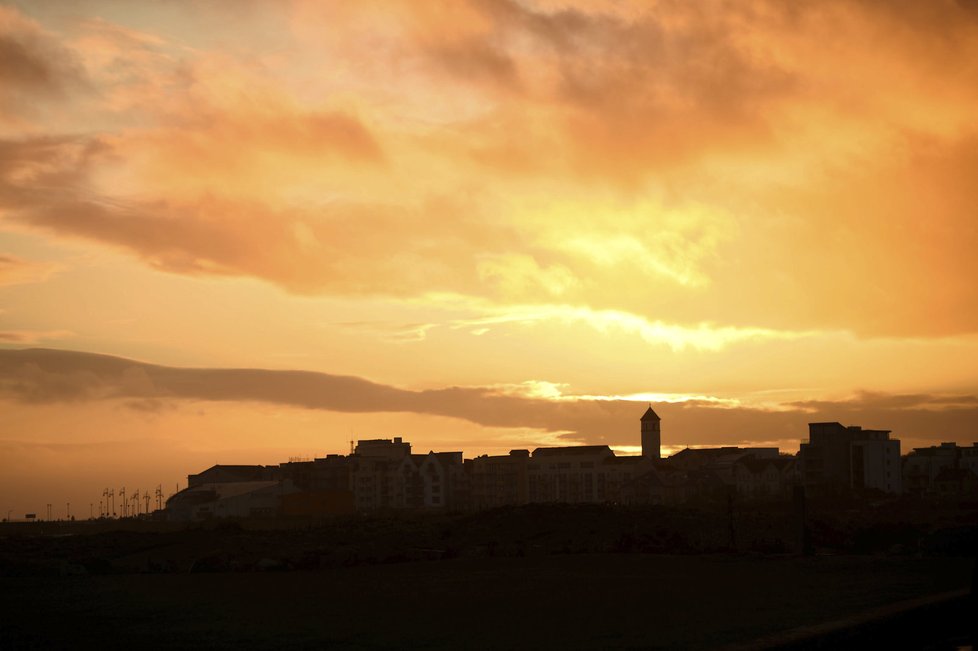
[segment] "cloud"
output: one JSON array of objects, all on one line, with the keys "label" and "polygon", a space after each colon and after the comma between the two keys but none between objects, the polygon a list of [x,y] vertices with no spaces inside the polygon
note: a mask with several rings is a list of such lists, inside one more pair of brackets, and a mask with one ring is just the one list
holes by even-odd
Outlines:
[{"label": "cloud", "polygon": [[59,268],[57,264],[25,260],[19,257],[0,253],[0,287],[10,285],[42,282],[58,271]]},{"label": "cloud", "polygon": [[74,336],[73,332],[66,330],[36,331],[35,330],[10,330],[6,331],[0,331],[0,342],[6,343],[23,344],[33,344],[41,341],[55,339],[62,339]]},{"label": "cloud", "polygon": [[[394,387],[355,377],[303,371],[277,371],[254,369],[216,369],[163,367],[105,355],[44,349],[0,350],[0,391],[9,398],[30,404],[116,400],[156,412],[176,400],[239,402],[261,402],[310,409],[352,413],[406,412],[459,418],[485,427],[530,429],[553,433],[570,443],[580,442],[634,445],[635,429],[645,401],[561,395],[560,399],[512,391],[512,387],[450,387],[417,391]],[[806,437],[808,421],[839,420],[874,428],[893,429],[895,436],[931,440],[965,439],[973,434],[973,424],[978,413],[978,396],[890,396],[863,392],[851,401],[789,403],[778,409],[732,406],[707,398],[658,403],[655,407],[664,421],[664,445],[722,445],[748,441],[795,440]]]},{"label": "cloud", "polygon": [[37,101],[61,98],[70,90],[84,85],[85,77],[79,62],[70,51],[60,44],[56,36],[46,31],[36,22],[24,16],[13,7],[0,6],[0,127],[6,122],[21,125],[33,122],[39,108]]},{"label": "cloud", "polygon": [[951,2],[886,4],[827,0],[793,7],[780,3],[560,3],[490,0],[444,3],[381,1],[344,6],[294,1],[291,22],[274,22],[257,42],[258,22],[274,11],[257,4],[235,17],[241,33],[187,39],[90,19],[59,35],[9,9],[7,34],[31,62],[5,73],[68,81],[74,72],[38,73],[52,61],[79,62],[97,91],[80,104],[62,102],[60,119],[44,118],[36,131],[0,142],[1,217],[62,237],[78,237],[124,249],[151,266],[174,273],[254,277],[296,293],[422,300],[435,293],[453,293],[513,310],[539,305],[583,310],[694,330],[704,324],[741,333],[845,330],[866,337],[948,337],[978,331],[973,182],[978,150],[978,25],[967,5]]}]

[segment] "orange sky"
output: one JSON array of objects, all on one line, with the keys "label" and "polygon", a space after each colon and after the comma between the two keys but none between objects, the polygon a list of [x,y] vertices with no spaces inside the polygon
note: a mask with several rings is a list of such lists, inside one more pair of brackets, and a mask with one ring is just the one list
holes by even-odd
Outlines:
[{"label": "orange sky", "polygon": [[904,447],[978,439],[978,14],[970,2],[610,2],[506,0],[318,2],[310,0],[136,3],[122,0],[0,2],[0,510],[19,513],[72,501],[84,516],[102,488],[171,486],[212,463],[265,463],[348,450],[349,439],[401,435],[420,449],[463,449],[468,456],[542,444],[589,442],[635,447],[644,403],[656,402],[666,446],[766,443],[794,452],[810,420],[831,420],[893,430]]}]

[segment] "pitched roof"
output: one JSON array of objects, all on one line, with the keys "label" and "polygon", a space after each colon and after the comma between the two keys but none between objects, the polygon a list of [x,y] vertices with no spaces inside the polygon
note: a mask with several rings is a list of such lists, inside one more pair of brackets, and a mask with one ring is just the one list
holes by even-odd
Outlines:
[{"label": "pitched roof", "polygon": [[786,469],[790,464],[794,463],[794,459],[773,458],[757,458],[750,456],[738,459],[737,463],[751,472],[755,474],[763,472],[770,466],[772,466],[779,471]]},{"label": "pitched roof", "polygon": [[659,421],[662,419],[653,411],[650,403],[647,410],[641,418],[641,421],[653,420],[654,421]]},{"label": "pitched roof", "polygon": [[613,454],[609,446],[605,445],[588,445],[586,446],[578,446],[558,447],[538,448],[533,451],[533,457],[539,456],[562,455],[570,454],[579,455],[605,453]]}]

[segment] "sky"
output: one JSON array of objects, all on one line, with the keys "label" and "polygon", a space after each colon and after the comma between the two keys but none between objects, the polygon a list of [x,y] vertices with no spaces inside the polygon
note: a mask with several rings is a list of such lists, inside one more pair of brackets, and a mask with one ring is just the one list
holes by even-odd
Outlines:
[{"label": "sky", "polygon": [[650,401],[661,417],[664,454],[689,446],[774,445],[793,454],[811,422],[828,421],[894,431],[904,450],[946,441],[978,441],[978,3],[969,0],[758,2],[491,0],[236,1],[0,0],[0,511],[23,512],[87,515],[105,488],[174,491],[191,474],[217,463],[272,463],[349,452],[350,440],[402,436],[417,450],[463,450],[467,456],[549,445],[608,444],[623,454],[638,452],[640,417]]}]

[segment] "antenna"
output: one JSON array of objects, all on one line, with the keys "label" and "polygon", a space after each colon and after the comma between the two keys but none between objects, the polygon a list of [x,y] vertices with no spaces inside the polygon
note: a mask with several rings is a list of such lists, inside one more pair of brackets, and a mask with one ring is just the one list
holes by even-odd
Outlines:
[{"label": "antenna", "polygon": [[163,495],[162,488],[162,483],[157,488],[155,492],[156,499],[157,505],[157,510],[162,510],[162,499]]}]

